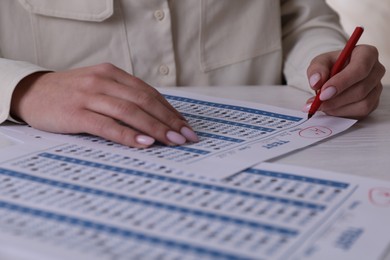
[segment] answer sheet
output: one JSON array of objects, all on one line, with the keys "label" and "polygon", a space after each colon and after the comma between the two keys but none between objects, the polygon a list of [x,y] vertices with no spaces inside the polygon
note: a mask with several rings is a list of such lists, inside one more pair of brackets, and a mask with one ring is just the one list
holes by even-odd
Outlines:
[{"label": "answer sheet", "polygon": [[200,138],[200,142],[178,146],[170,147],[157,144],[147,149],[136,149],[122,146],[96,137],[85,135],[72,136],[60,135],[52,135],[24,127],[17,126],[10,129],[34,136],[40,136],[66,143],[76,142],[82,144],[100,147],[108,153],[121,150],[123,154],[142,160],[157,162],[189,172],[202,175],[211,176],[215,178],[224,178],[263,161],[279,156],[304,147],[333,136],[347,129],[354,124],[356,120],[339,118],[322,115],[316,115],[307,121],[307,113],[259,104],[204,96],[173,90],[163,90],[166,99],[179,111],[185,116]]},{"label": "answer sheet", "polygon": [[390,240],[390,183],[327,172],[265,163],[245,170],[230,177],[219,180],[204,177],[149,160],[141,160],[122,153],[120,148],[117,152],[107,152],[104,144],[92,146],[83,142],[64,144],[42,138],[26,138],[24,144],[19,146],[17,139],[11,140],[0,151],[0,259],[36,260],[55,259],[81,259],[85,260],[132,259],[284,259],[300,260],[305,259],[382,259]]}]

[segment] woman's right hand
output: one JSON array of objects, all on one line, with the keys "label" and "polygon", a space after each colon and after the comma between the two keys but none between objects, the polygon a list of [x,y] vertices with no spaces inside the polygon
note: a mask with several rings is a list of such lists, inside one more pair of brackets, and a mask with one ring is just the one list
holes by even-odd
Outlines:
[{"label": "woman's right hand", "polygon": [[25,78],[19,83],[14,92],[11,104],[11,116],[22,120],[33,127],[42,130],[57,133],[88,133],[128,146],[141,148],[151,146],[156,140],[167,145],[181,145],[188,141],[197,142],[198,138],[182,115],[169,104],[159,92],[141,80],[110,64],[102,64],[61,72],[45,72],[33,74]]}]

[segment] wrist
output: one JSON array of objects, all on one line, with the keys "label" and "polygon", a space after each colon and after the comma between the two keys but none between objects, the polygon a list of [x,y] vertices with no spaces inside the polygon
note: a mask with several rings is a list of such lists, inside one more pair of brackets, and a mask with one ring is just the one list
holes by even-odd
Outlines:
[{"label": "wrist", "polygon": [[26,103],[26,99],[28,95],[32,90],[38,79],[45,74],[50,73],[48,72],[36,72],[25,77],[17,84],[13,92],[11,101],[10,112],[10,116],[15,119],[20,121],[24,121],[22,113],[23,109],[22,109],[24,104]]}]

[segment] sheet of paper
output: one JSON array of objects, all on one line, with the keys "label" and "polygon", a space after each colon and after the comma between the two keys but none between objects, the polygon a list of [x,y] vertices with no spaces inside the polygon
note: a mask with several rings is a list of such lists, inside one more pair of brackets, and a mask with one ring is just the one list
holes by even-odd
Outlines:
[{"label": "sheet of paper", "polygon": [[359,259],[381,259],[390,242],[390,183],[321,171],[270,164],[262,164],[221,180],[210,179],[150,160],[142,160],[122,153],[120,148],[116,154],[82,142],[69,144],[21,135],[25,139],[23,145],[14,144],[0,150],[0,256],[18,260],[45,259],[262,259]]},{"label": "sheet of paper", "polygon": [[108,153],[120,149],[123,153],[141,160],[153,160],[191,173],[222,178],[227,177],[255,164],[307,146],[335,135],[347,129],[357,121],[326,116],[314,116],[311,120],[306,120],[307,114],[297,111],[258,104],[196,95],[184,92],[164,90],[164,94],[168,101],[186,117],[201,139],[199,143],[190,144],[182,146],[170,147],[159,145],[146,149],[134,149],[118,145],[99,138],[88,136],[66,136],[52,135],[24,127],[16,126],[13,130],[24,132],[32,136],[41,136],[65,143],[79,143],[104,148]]}]

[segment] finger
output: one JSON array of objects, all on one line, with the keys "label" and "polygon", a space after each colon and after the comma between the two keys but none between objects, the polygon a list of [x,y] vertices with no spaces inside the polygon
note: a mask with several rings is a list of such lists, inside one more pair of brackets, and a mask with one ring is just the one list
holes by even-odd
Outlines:
[{"label": "finger", "polygon": [[[185,120],[185,118],[168,102],[166,100],[157,90],[143,81],[136,77],[119,68],[118,68],[111,64],[107,63],[108,64],[103,64],[99,65],[99,69],[103,75],[107,75],[108,78],[113,80],[121,84],[121,85],[141,90],[153,96],[163,104],[177,116],[183,120]],[[123,90],[118,93],[120,95],[125,95],[126,90]]]},{"label": "finger", "polygon": [[366,98],[366,97],[379,83],[384,74],[384,69],[383,65],[378,62],[374,65],[372,70],[367,77],[353,85],[343,91],[338,93],[337,87],[330,86],[321,92],[320,99],[324,101],[329,101],[326,106],[333,106],[333,108],[337,108],[337,107],[345,105],[349,103],[355,103]]},{"label": "finger", "polygon": [[375,47],[369,46],[363,45],[365,46],[357,46],[352,53],[351,58],[349,62],[342,71],[338,73],[328,80],[324,85],[320,91],[324,91],[330,86],[335,88],[335,92],[334,95],[337,95],[341,93],[357,83],[358,82],[368,77],[373,70],[374,66],[378,63],[378,52]]},{"label": "finger", "polygon": [[329,115],[336,116],[353,118],[360,119],[366,116],[376,109],[379,103],[380,97],[383,87],[380,82],[366,97],[366,98],[357,102],[337,107],[333,106],[329,106],[328,101],[322,103],[321,108],[322,111]]},{"label": "finger", "polygon": [[307,113],[310,111],[312,104],[315,98],[315,96],[312,97],[308,99],[307,100],[303,107],[302,107],[301,111]]},{"label": "finger", "polygon": [[[180,134],[186,126],[184,121],[178,119],[171,113],[164,113],[160,110],[157,110],[155,116],[153,116],[148,112],[145,111],[135,103],[113,97],[100,94],[93,97],[87,102],[86,108],[90,110],[118,120],[139,131],[151,136],[161,142],[168,145],[180,145],[185,143],[187,138],[184,135]],[[173,129],[179,129],[176,131]]]},{"label": "finger", "polygon": [[[171,119],[168,123],[170,128],[175,127],[174,134],[170,131],[167,133],[171,141],[173,141],[177,144],[182,144],[183,136],[176,134],[179,130],[184,137],[184,140],[189,140],[194,142],[198,142],[198,137],[188,124],[179,117],[159,100],[164,100],[159,93],[154,90],[151,90],[157,95],[149,95],[147,89],[152,89],[150,86],[145,88],[139,88],[131,87],[118,83],[119,82],[111,77],[120,70],[110,64],[102,64],[88,69],[87,77],[83,77],[84,87],[82,93],[86,94],[90,97],[96,94],[104,94],[131,102],[138,105],[142,109],[158,120],[161,116],[157,113],[169,114],[186,127],[178,127]],[[81,102],[91,101],[93,99],[89,98]]]},{"label": "finger", "polygon": [[113,119],[99,114],[88,111],[83,111],[79,115],[82,120],[78,120],[79,124],[79,132],[83,132],[97,136],[101,137],[108,140],[131,147],[142,148],[148,147],[154,143],[154,139],[146,135],[142,134],[135,130],[125,126],[121,125]]},{"label": "finger", "polygon": [[[127,86],[131,86],[140,90],[155,98],[164,105],[172,112],[178,117],[183,120],[187,121],[185,117],[170,104],[164,97],[164,96],[153,87],[147,84],[143,81],[137,78],[133,77],[132,78],[133,83],[130,83],[130,81],[127,85],[125,81],[123,84]],[[133,85],[128,85],[128,84],[132,84]]]},{"label": "finger", "polygon": [[162,94],[159,94],[159,98],[161,99],[160,101],[164,104],[179,117],[183,120],[187,122],[189,121],[178,111],[165,99],[166,98],[160,95]]},{"label": "finger", "polygon": [[310,64],[307,70],[307,74],[309,81],[310,86],[313,90],[317,90],[321,88],[326,81],[328,80],[330,72],[330,69],[336,60],[339,53],[340,52],[330,52],[318,56],[313,59]]},{"label": "finger", "polygon": [[161,102],[160,94],[153,94],[145,88],[140,89],[127,86],[112,80],[104,80],[100,82],[99,93],[105,96],[109,96],[128,101],[136,104],[143,108],[145,112],[150,113],[153,117],[159,118],[158,114],[169,114],[170,116],[182,121],[182,116],[178,117],[177,118],[177,114],[166,106],[166,101]]},{"label": "finger", "polygon": [[[125,100],[135,104],[144,111],[152,116],[166,125],[171,129],[184,135],[186,139],[193,142],[199,141],[197,136],[187,121],[182,119],[182,117],[177,117],[177,113],[174,113],[169,107],[165,105],[166,102],[164,98],[162,103],[160,98],[161,96],[158,92],[158,96],[149,94],[150,92],[133,88],[128,87],[113,81],[110,81],[105,89],[114,89],[117,91],[103,91],[103,93],[107,92],[107,96],[112,96],[122,100]],[[112,101],[111,104],[115,104]],[[122,95],[118,94],[122,93]]]}]

